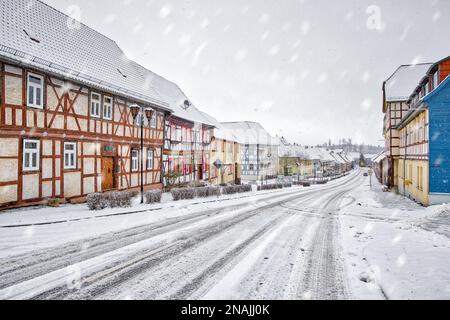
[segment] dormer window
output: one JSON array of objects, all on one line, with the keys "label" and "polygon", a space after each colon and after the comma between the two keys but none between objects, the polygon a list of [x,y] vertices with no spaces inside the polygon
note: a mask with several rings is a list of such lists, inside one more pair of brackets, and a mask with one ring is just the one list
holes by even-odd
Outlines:
[{"label": "dormer window", "polygon": [[438,71],[437,71],[433,74],[432,79],[432,90],[434,90],[439,85],[438,82]]},{"label": "dormer window", "polygon": [[427,81],[424,86],[424,94],[425,96],[429,94],[428,93],[430,92],[429,86],[429,84]]}]

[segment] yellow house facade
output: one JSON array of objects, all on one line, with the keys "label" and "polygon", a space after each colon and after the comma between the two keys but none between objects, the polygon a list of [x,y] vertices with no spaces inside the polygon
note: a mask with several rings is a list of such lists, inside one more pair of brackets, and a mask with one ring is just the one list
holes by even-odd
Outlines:
[{"label": "yellow house facade", "polygon": [[314,162],[311,160],[307,160],[300,157],[296,157],[284,156],[281,155],[279,159],[279,175],[288,176],[297,176],[297,175],[310,177],[314,175]]},{"label": "yellow house facade", "polygon": [[227,184],[239,184],[241,181],[241,146],[233,132],[227,129],[213,117],[205,113],[202,113],[207,120],[215,126],[212,137],[209,151],[207,151],[207,157],[209,160],[209,164],[208,168],[209,172],[209,183],[214,185]]},{"label": "yellow house facade", "polygon": [[428,110],[426,109],[412,116],[400,125],[400,156],[398,164],[398,185],[399,193],[404,195],[426,206],[429,205],[429,175],[428,144]]},{"label": "yellow house facade", "polygon": [[[215,185],[224,184],[232,184],[239,183],[240,177],[240,144],[236,142],[217,138],[213,138],[211,145],[210,158],[211,163],[209,167],[210,169],[210,183]],[[218,163],[221,165],[219,169]]]}]

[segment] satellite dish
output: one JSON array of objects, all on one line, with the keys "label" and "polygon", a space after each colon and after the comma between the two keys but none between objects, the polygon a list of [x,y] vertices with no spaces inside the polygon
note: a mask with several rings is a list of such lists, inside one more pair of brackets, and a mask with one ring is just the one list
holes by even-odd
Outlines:
[{"label": "satellite dish", "polygon": [[185,99],[183,109],[185,110],[189,109],[191,105],[190,101],[186,100]]}]

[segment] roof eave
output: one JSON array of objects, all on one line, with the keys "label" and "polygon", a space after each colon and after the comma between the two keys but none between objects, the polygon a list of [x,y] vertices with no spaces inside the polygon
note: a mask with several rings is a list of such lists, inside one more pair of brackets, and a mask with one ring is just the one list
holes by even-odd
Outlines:
[{"label": "roof eave", "polygon": [[34,60],[39,58],[23,53],[28,58],[22,58],[10,53],[2,52],[0,46],[0,58],[13,64],[17,64],[24,67],[30,67],[63,79],[86,85],[99,90],[103,90],[134,101],[145,104],[148,104],[157,109],[171,113],[175,112],[168,105],[168,104],[146,96],[123,89],[123,91],[112,86],[107,83],[100,80],[97,82],[75,76],[70,73],[37,63]]}]

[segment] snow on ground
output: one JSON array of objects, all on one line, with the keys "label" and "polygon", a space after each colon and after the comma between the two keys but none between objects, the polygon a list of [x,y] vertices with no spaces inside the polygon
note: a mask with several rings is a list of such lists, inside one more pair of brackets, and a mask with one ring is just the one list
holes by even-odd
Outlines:
[{"label": "snow on ground", "polygon": [[[136,199],[132,208],[107,209],[99,211],[89,211],[85,204],[73,205],[67,204],[58,208],[42,207],[18,209],[5,211],[0,214],[0,257],[22,254],[26,252],[55,246],[74,241],[92,238],[108,233],[178,218],[194,213],[212,209],[230,207],[238,205],[246,205],[250,207],[257,203],[265,201],[270,196],[289,194],[306,191],[317,188],[322,188],[322,185],[315,185],[310,188],[296,187],[280,190],[255,192],[230,196],[213,197],[204,199],[185,200],[175,202],[166,196],[161,204],[149,205],[141,205]],[[328,185],[338,182],[337,180]]]},{"label": "snow on ground", "polygon": [[354,299],[450,299],[450,206],[444,205],[424,208],[413,202],[393,193],[384,193],[381,187],[376,181],[371,189],[368,181],[348,195],[343,201],[340,217],[342,243],[346,262],[347,272],[352,289]]}]

